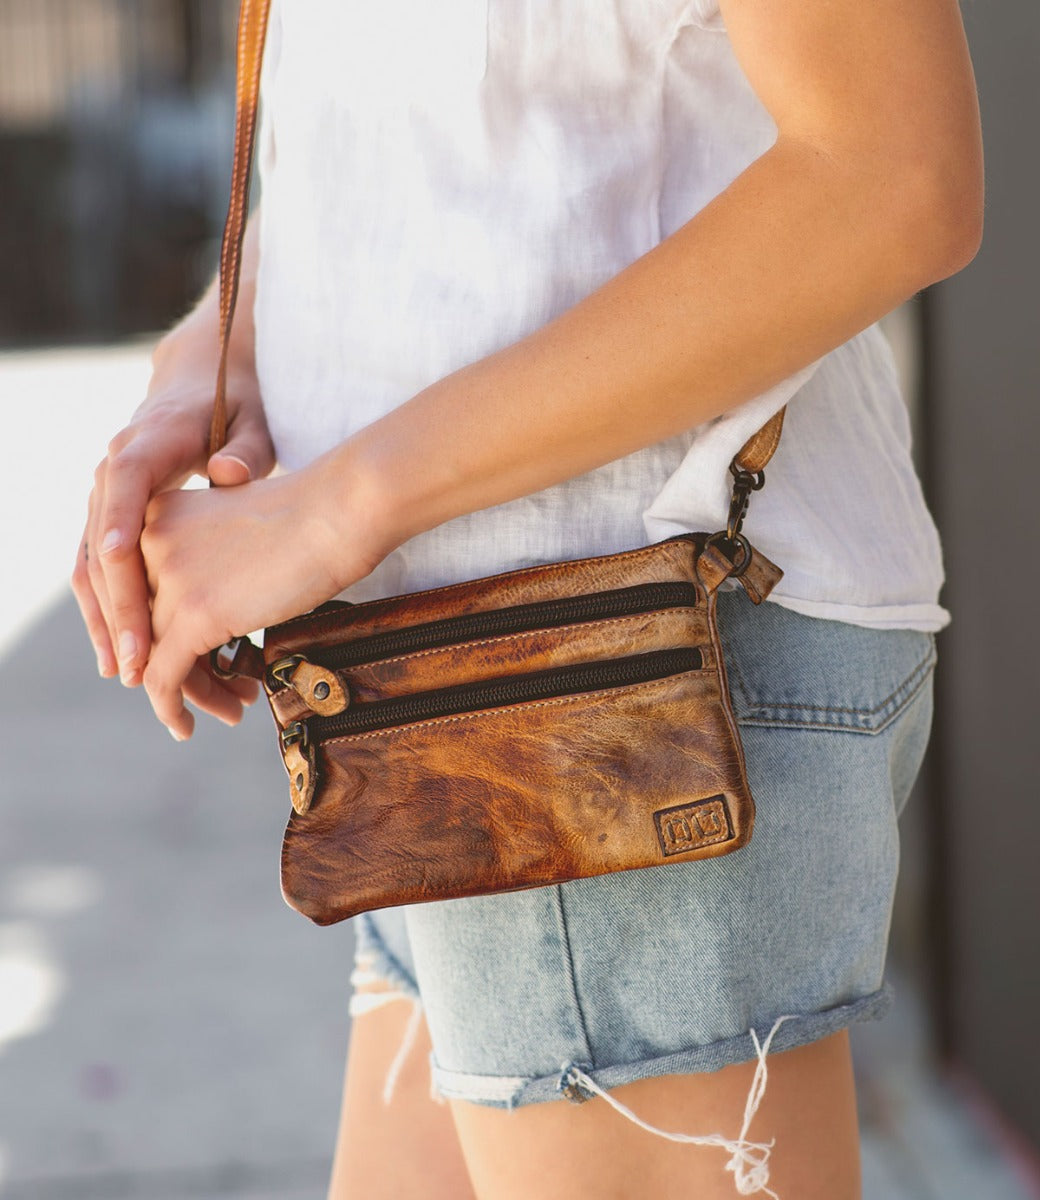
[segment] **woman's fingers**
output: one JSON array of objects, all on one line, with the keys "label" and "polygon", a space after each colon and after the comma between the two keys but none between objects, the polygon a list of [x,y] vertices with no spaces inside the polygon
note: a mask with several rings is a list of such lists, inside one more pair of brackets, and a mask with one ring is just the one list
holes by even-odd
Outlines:
[{"label": "woman's fingers", "polygon": [[143,415],[137,416],[109,442],[107,454],[98,465],[88,505],[87,529],[71,582],[98,658],[99,669],[104,677],[120,672],[124,682],[136,687],[151,644],[149,598],[138,542],[145,507],[154,488],[174,486],[200,463],[203,446],[203,425],[190,411],[158,406]]},{"label": "woman's fingers", "polygon": [[184,690],[185,682],[197,665],[197,655],[177,645],[170,636],[156,642],[143,673],[143,682],[155,715],[177,742],[189,739],[194,729],[194,717],[186,707]]},{"label": "woman's fingers", "polygon": [[158,643],[144,672],[144,684],[157,717],[165,725],[176,740],[181,741],[190,737],[194,728],[194,717],[184,704],[188,700],[197,708],[232,726],[240,723],[245,706],[254,702],[258,694],[258,687],[253,680],[219,680],[211,674],[206,657],[196,658],[192,663],[190,655],[180,656],[172,648],[168,638]]},{"label": "woman's fingers", "polygon": [[225,449],[210,458],[208,464],[208,474],[213,483],[220,487],[235,486],[248,482],[252,477],[252,469],[244,459],[230,453]]},{"label": "woman's fingers", "polygon": [[105,474],[105,465],[102,461],[95,474],[95,487],[89,499],[87,529],[84,540],[84,555],[90,585],[95,602],[99,610],[107,632],[107,645],[106,665],[111,665],[111,674],[118,674],[117,636],[110,619],[110,608],[107,585],[98,548],[101,540],[98,530],[98,514],[103,505]]},{"label": "woman's fingers", "polygon": [[247,677],[235,676],[230,679],[217,681],[222,686],[236,696],[245,706],[250,706],[256,702],[260,694],[260,684],[255,680]]},{"label": "woman's fingers", "polygon": [[117,674],[118,666],[112,647],[108,629],[90,577],[89,562],[89,522],[77,553],[77,558],[71,578],[71,585],[96,655],[99,673],[105,679]]},{"label": "woman's fingers", "polygon": [[[103,676],[119,674],[129,687],[145,683],[157,715],[180,740],[190,736],[194,722],[185,700],[231,724],[241,719],[243,705],[255,702],[259,690],[252,680],[216,680],[196,658],[213,640],[211,613],[205,605],[188,614],[176,612],[184,597],[175,582],[180,557],[202,557],[205,579],[225,564],[208,553],[210,530],[205,522],[196,523],[173,556],[163,552],[161,566],[146,559],[142,541],[148,504],[175,495],[188,477],[207,468],[207,440],[212,402],[210,380],[199,369],[212,348],[215,327],[191,318],[180,333],[163,340],[154,357],[155,369],[146,399],[126,427],[114,436],[97,471],[89,501],[87,526],[72,574],[72,585]],[[229,442],[212,463],[212,478],[224,485],[243,484],[271,473],[274,453],[258,391],[247,370],[242,372],[229,406]],[[162,604],[158,586],[170,566],[172,582],[161,589],[168,603]]]},{"label": "woman's fingers", "polygon": [[221,681],[210,672],[207,658],[200,658],[184,680],[183,696],[196,707],[229,725],[235,725],[241,720],[245,706],[254,702],[260,689],[254,680],[235,678]]},{"label": "woman's fingers", "polygon": [[118,663],[121,679],[126,686],[137,686],[151,646],[149,595],[143,561],[138,544],[146,507],[155,484],[155,473],[148,459],[148,439],[139,437],[127,444],[115,440],[106,463],[96,523],[97,545],[92,547],[104,578],[103,595],[99,595]]},{"label": "woman's fingers", "polygon": [[155,617],[156,630],[150,657],[143,673],[143,682],[154,712],[176,740],[181,741],[190,737],[194,728],[194,717],[186,707],[186,701],[231,726],[241,721],[244,706],[255,701],[259,693],[258,685],[251,679],[218,679],[210,670],[208,653],[198,654],[199,636],[206,623],[202,606],[182,597],[166,611],[161,599],[157,602]]},{"label": "woman's fingers", "polygon": [[[103,580],[95,583],[95,595],[105,620],[123,684],[138,686],[151,649],[150,594],[139,540],[148,503],[160,489],[182,473],[192,452],[193,440],[184,429],[161,428],[146,421],[129,427],[112,440],[95,489],[97,497],[94,547]],[[273,448],[260,407],[236,411],[227,445],[210,461],[212,479],[222,485],[240,484],[268,474],[273,464]]]},{"label": "woman's fingers", "polygon": [[141,556],[136,543],[128,547],[121,544],[102,552],[103,567],[108,595],[109,624],[113,631],[120,676],[124,685],[134,687],[140,684],[142,670],[150,649],[149,597]]},{"label": "woman's fingers", "polygon": [[[372,569],[360,537],[344,550],[328,511],[328,486],[324,471],[305,470],[236,487],[164,492],[150,500],[140,541],[152,595],[153,648],[144,673],[144,684],[157,717],[179,740],[191,735],[191,716],[185,710],[185,694],[210,687],[196,673],[189,688],[186,683],[199,657],[244,631],[278,624],[320,604]],[[210,690],[198,698],[216,703],[226,715],[226,702]],[[336,513],[349,529],[353,524],[348,513]],[[237,695],[252,695],[249,687]]]},{"label": "woman's fingers", "polygon": [[273,447],[262,410],[244,406],[237,410],[230,424],[228,438],[223,448],[208,460],[208,473],[212,481],[219,486],[232,486],[263,478],[270,473],[275,461]]}]

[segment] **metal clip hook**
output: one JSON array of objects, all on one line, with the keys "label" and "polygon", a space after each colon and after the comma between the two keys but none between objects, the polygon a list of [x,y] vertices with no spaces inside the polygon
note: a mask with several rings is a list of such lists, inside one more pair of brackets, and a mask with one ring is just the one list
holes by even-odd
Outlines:
[{"label": "metal clip hook", "polygon": [[301,655],[291,655],[280,659],[268,667],[268,686],[272,691],[278,685],[291,686],[293,673],[304,660]]},{"label": "metal clip hook", "polygon": [[285,727],[281,732],[279,736],[283,752],[294,745],[298,745],[302,750],[308,746],[308,732],[306,724],[301,721],[296,721]]},{"label": "metal clip hook", "polygon": [[765,474],[763,470],[753,473],[742,469],[731,463],[730,470],[734,477],[733,489],[727,521],[726,535],[729,542],[734,542],[739,534],[749,506],[751,492],[759,490],[764,486]]}]

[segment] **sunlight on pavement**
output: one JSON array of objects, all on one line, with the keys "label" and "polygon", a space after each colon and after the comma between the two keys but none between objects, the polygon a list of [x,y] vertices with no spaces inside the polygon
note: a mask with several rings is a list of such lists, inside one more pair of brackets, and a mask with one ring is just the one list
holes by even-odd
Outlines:
[{"label": "sunlight on pavement", "polygon": [[77,865],[32,864],[19,866],[6,877],[0,892],[0,907],[26,916],[47,917],[63,916],[78,912],[97,903],[102,895],[101,881],[97,873]]},{"label": "sunlight on pavement", "polygon": [[0,923],[0,1055],[10,1042],[39,1032],[49,1024],[55,1007],[64,989],[64,977],[53,960],[37,930],[28,923]]}]

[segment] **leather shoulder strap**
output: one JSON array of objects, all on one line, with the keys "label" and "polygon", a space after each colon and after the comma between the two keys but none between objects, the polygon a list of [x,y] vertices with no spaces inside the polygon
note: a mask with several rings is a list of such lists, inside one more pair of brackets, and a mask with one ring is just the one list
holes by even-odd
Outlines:
[{"label": "leather shoulder strap", "polygon": [[775,452],[780,441],[786,407],[781,409],[747,441],[734,457],[733,462],[734,474],[738,471],[756,474],[762,471]]},{"label": "leather shoulder strap", "polygon": [[209,455],[214,454],[225,445],[227,431],[226,382],[231,329],[236,305],[241,267],[242,248],[248,212],[250,186],[258,113],[262,62],[271,0],[241,0],[237,42],[236,118],[231,188],[220,258],[220,355],[209,441]]},{"label": "leather shoulder strap", "polygon": [[[236,120],[231,190],[220,259],[220,355],[208,452],[213,454],[225,444],[227,430],[226,383],[230,336],[238,292],[243,241],[247,216],[258,113],[262,62],[271,0],[241,0],[237,44]],[[780,411],[748,440],[733,460],[732,469],[754,475],[762,471],[775,451],[781,437],[784,409]]]}]

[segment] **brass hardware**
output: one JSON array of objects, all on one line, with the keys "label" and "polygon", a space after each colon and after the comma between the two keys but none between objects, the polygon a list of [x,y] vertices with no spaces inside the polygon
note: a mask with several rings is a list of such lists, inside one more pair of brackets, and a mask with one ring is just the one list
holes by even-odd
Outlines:
[{"label": "brass hardware", "polygon": [[209,656],[210,666],[214,675],[223,679],[230,679],[235,677],[234,663],[243,639],[239,637],[232,640],[211,651]]},{"label": "brass hardware", "polygon": [[294,746],[298,746],[303,750],[309,745],[308,731],[305,723],[297,720],[284,728],[279,735],[283,752]]},{"label": "brass hardware", "polygon": [[297,667],[304,661],[301,655],[291,655],[278,660],[268,668],[268,676],[282,686],[292,686],[292,676]]},{"label": "brass hardware", "polygon": [[269,679],[274,680],[276,684],[290,687],[296,691],[313,711],[322,716],[332,716],[343,712],[349,705],[349,695],[344,685],[335,673],[310,662],[301,655],[291,655],[276,661],[268,670]]},{"label": "brass hardware", "polygon": [[749,543],[745,536],[739,533],[732,537],[721,531],[710,536],[707,540],[706,545],[717,546],[725,557],[733,564],[732,571],[725,577],[730,578],[739,578],[746,569],[751,560],[753,552]]},{"label": "brass hardware", "polygon": [[302,815],[310,808],[315,791],[316,775],[315,751],[313,746],[299,741],[294,741],[284,748],[284,762],[290,781],[290,801],[295,812]]},{"label": "brass hardware", "polygon": [[350,701],[349,695],[342,681],[334,672],[304,660],[298,666],[292,676],[292,685],[312,710],[322,716],[335,716],[348,708]]},{"label": "brass hardware", "polygon": [[726,535],[730,542],[735,541],[740,531],[749,506],[750,493],[761,489],[765,481],[765,474],[762,470],[752,473],[741,469],[732,464],[730,470],[734,477],[733,489],[727,521]]}]

